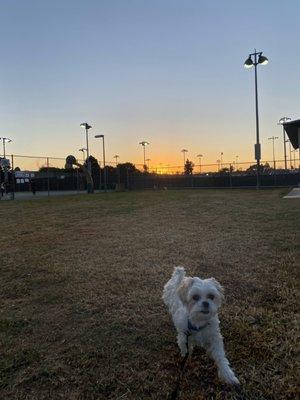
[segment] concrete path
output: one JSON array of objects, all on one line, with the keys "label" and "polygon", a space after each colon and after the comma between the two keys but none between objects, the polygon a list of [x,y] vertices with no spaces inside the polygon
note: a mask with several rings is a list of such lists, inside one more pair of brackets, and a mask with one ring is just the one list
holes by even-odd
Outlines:
[{"label": "concrete path", "polygon": [[296,188],[292,189],[286,196],[283,197],[286,198],[299,198],[300,200],[300,188]]}]

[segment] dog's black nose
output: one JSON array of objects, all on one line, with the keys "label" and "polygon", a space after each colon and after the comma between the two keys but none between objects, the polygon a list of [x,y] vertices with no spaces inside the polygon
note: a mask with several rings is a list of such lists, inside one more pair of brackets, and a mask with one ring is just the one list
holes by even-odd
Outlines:
[{"label": "dog's black nose", "polygon": [[205,301],[202,303],[203,307],[208,308],[209,307],[209,303]]}]

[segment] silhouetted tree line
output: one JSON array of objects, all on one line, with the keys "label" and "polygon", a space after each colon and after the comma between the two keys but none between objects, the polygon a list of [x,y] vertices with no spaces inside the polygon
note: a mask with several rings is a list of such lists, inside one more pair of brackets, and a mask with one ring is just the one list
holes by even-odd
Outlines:
[{"label": "silhouetted tree line", "polygon": [[[114,189],[117,183],[124,184],[124,187],[130,187],[130,180],[134,174],[142,176],[149,173],[147,172],[138,170],[133,163],[128,162],[124,163],[120,163],[116,166],[106,165],[105,168],[101,167],[101,169],[97,159],[91,155],[89,158],[85,160],[84,165],[87,169],[89,162],[91,167],[91,172],[94,184],[95,189],[97,189],[104,186],[104,179],[106,174],[106,180],[108,189]],[[75,170],[82,180],[83,179],[83,175],[81,170],[77,168],[70,169],[66,164],[65,168],[49,167],[44,166],[39,168],[39,172],[43,173],[43,177],[37,174],[35,179],[44,178],[48,176],[46,175],[50,172],[51,179],[58,178],[63,175],[66,183],[69,178],[74,177]]]},{"label": "silhouetted tree line", "polygon": [[135,167],[135,165],[129,162],[124,163],[120,163],[116,166],[106,165],[105,168],[101,167],[100,166],[98,161],[95,157],[91,156],[86,160],[83,166],[88,167],[88,162],[90,162],[91,168],[92,177],[96,188],[103,186],[106,173],[106,179],[109,186],[113,186],[118,183],[122,183],[126,186],[130,177],[134,174],[142,175],[146,172],[142,172]]},{"label": "silhouetted tree line", "polygon": [[187,175],[191,175],[193,174],[194,164],[193,162],[188,159],[187,159],[184,166],[184,174]]},{"label": "silhouetted tree line", "polygon": [[[267,174],[275,170],[270,166],[268,162],[264,163],[266,164],[260,164],[259,171],[262,174]],[[246,171],[246,172],[251,173],[256,173],[257,169],[257,164],[252,164]]]}]

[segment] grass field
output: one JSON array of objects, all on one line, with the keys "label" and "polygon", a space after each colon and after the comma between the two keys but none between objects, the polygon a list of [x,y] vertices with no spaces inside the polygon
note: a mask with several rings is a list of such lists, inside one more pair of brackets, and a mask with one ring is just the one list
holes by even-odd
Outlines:
[{"label": "grass field", "polygon": [[227,300],[221,311],[221,325],[228,357],[242,384],[241,390],[237,392],[219,383],[215,367],[202,350],[197,348],[188,364],[182,384],[180,400],[239,399],[267,400],[296,399],[297,382],[296,347],[297,335],[296,316],[297,310],[296,269],[299,258],[300,200],[282,199],[285,190],[248,191],[204,190],[200,191],[177,191],[114,193],[1,203],[0,263],[1,267],[0,298],[1,303],[0,322],[0,398],[17,400],[74,399],[154,399],[167,400],[175,385],[180,358],[173,326],[161,299],[162,286],[169,278],[175,265],[185,265],[190,275],[217,278],[225,287]]}]

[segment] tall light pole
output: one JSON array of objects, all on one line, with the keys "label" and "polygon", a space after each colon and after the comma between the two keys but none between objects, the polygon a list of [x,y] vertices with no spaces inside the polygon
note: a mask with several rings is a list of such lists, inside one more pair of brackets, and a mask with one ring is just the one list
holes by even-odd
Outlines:
[{"label": "tall light pole", "polygon": [[118,175],[118,184],[120,184],[120,170],[118,162],[119,155],[115,154],[117,155],[115,155],[112,157],[116,159],[117,177]]},{"label": "tall light pole", "polygon": [[289,141],[289,146],[290,160],[290,169],[292,169],[292,152],[291,143],[289,139],[288,143]]},{"label": "tall light pole", "polygon": [[220,170],[220,160],[218,158],[217,162],[218,166],[218,173]]},{"label": "tall light pole", "polygon": [[146,163],[146,151],[145,149],[148,144],[149,146],[149,142],[145,141],[139,142],[140,146],[141,144],[143,148],[143,157],[144,163],[143,161],[144,168],[145,172],[147,168]]},{"label": "tall light pole", "polygon": [[[105,155],[105,142],[104,135],[102,134],[98,135],[95,135],[95,138],[100,138],[102,139],[103,155],[103,160],[104,176],[104,187],[105,193],[107,190],[107,176],[106,172]],[[100,169],[100,173],[101,175],[101,171]]]},{"label": "tall light pole", "polygon": [[293,152],[293,168],[296,169],[296,149],[294,149],[290,151]]},{"label": "tall light pole", "polygon": [[91,164],[89,158],[89,149],[88,132],[90,128],[91,130],[92,126],[85,122],[86,123],[81,123],[80,126],[85,129],[86,137],[86,146],[87,158],[88,162],[87,163],[88,170],[91,174]]},{"label": "tall light pole", "polygon": [[293,152],[295,150],[291,149],[290,150],[290,156],[291,162],[290,160],[291,168],[292,169],[294,169]]},{"label": "tall light pole", "polygon": [[268,140],[272,140],[273,154],[273,160],[274,170],[276,170],[276,166],[275,153],[275,145],[274,143],[276,139],[277,141],[278,137],[271,136],[273,137],[269,137]]},{"label": "tall light pole", "polygon": [[118,161],[119,155],[115,155],[112,157],[116,159],[116,167],[118,165]]},{"label": "tall light pole", "polygon": [[238,169],[238,155],[235,156],[236,172]]},{"label": "tall light pole", "polygon": [[261,151],[261,147],[259,139],[259,122],[258,105],[258,101],[257,78],[257,66],[258,64],[265,65],[269,62],[268,61],[267,57],[263,56],[261,52],[257,52],[255,49],[254,53],[250,54],[249,55],[248,59],[245,61],[244,66],[246,68],[251,68],[253,65],[255,68],[255,94],[256,116],[256,136],[255,153],[255,157],[257,164],[257,169],[256,173],[257,177],[257,189],[259,188],[260,184],[260,167]]},{"label": "tall light pole", "polygon": [[[9,143],[13,141],[9,138],[5,137],[0,137],[0,141],[1,139],[3,143],[3,157],[5,160],[6,156],[6,152],[5,143]],[[8,165],[4,165],[3,169],[4,171],[4,181],[6,185],[8,182],[8,169],[9,163]],[[13,155],[12,158],[13,160]],[[12,166],[13,169],[13,164]],[[11,162],[13,163],[13,161]]]},{"label": "tall light pole", "polygon": [[287,143],[285,131],[283,124],[286,122],[291,120],[291,118],[287,117],[283,117],[279,119],[278,125],[282,125],[283,133],[284,152],[284,158],[285,166],[285,170],[287,170],[287,163],[286,146],[286,141]]},{"label": "tall light pole", "polygon": [[221,170],[223,167],[223,152],[221,152],[220,155]]},{"label": "tall light pole", "polygon": [[182,149],[181,151],[183,154],[183,168],[185,168],[186,159],[185,154],[189,151],[186,149]]},{"label": "tall light pole", "polygon": [[148,172],[150,169],[150,163],[151,159],[149,158],[148,157],[145,161],[147,162]]},{"label": "tall light pole", "polygon": [[5,137],[0,137],[0,141],[1,139],[3,143],[3,157],[6,158],[6,150],[5,143],[9,143],[13,141],[9,138]]},{"label": "tall light pole", "polygon": [[[289,169],[288,166],[288,161],[289,159],[287,154],[286,161],[287,159],[286,166],[287,164],[287,169]],[[286,139],[285,142],[285,144],[289,143],[289,139]],[[289,150],[290,152],[290,149]]]},{"label": "tall light pole", "polygon": [[83,160],[87,159],[85,157],[85,151],[87,151],[87,149],[86,148],[82,148],[78,150],[83,153]]},{"label": "tall light pole", "polygon": [[201,175],[201,158],[204,156],[202,154],[198,154],[197,156],[199,159],[199,172]]}]

